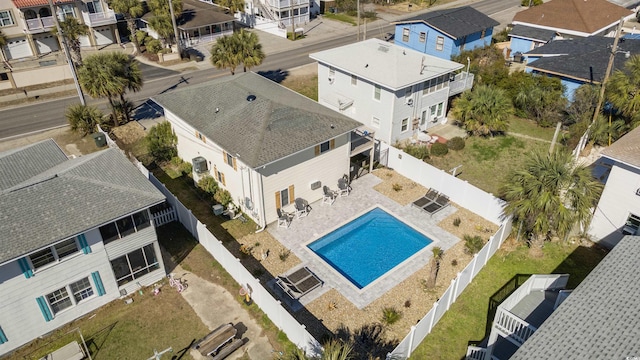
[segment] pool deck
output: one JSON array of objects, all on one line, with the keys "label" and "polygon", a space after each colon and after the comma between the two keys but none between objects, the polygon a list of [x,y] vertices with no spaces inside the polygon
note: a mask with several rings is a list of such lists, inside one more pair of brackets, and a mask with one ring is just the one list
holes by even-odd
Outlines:
[{"label": "pool deck", "polygon": [[[461,240],[437,226],[439,222],[457,210],[453,204],[431,216],[410,204],[402,206],[372,188],[383,181],[370,173],[352,182],[352,190],[349,196],[338,197],[332,205],[324,204],[320,201],[311,204],[312,209],[307,217],[293,219],[289,228],[278,227],[273,224],[267,227],[268,231],[280,242],[289,249],[301,260],[302,264],[296,267],[306,266],[323,281],[323,285],[302,297],[298,302],[285,301],[294,311],[318,298],[331,289],[334,288],[358,308],[363,308],[387,292],[421,268],[427,265],[432,256],[431,249],[436,245],[445,251]],[[422,232],[434,242],[363,289],[359,289],[305,246],[307,244],[352,220],[376,206],[381,208]]]}]

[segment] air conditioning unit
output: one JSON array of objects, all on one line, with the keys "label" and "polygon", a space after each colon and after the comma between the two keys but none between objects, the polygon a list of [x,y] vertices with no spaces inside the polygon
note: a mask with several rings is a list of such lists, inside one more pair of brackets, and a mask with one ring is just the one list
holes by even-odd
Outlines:
[{"label": "air conditioning unit", "polygon": [[413,98],[407,98],[405,101],[405,103],[409,106],[413,106]]},{"label": "air conditioning unit", "polygon": [[200,156],[192,159],[193,170],[197,173],[199,174],[204,173],[208,171],[208,166],[207,161],[204,157]]}]

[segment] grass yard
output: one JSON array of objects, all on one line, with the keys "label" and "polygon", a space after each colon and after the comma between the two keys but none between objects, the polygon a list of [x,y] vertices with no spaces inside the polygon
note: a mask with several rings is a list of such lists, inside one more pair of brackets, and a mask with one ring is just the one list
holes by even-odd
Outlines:
[{"label": "grass yard", "polygon": [[464,358],[469,341],[480,341],[485,337],[490,297],[518,274],[547,274],[551,273],[564,274],[570,274],[568,288],[575,288],[602,259],[606,255],[606,251],[596,246],[589,247],[577,244],[561,243],[556,242],[546,244],[544,250],[544,257],[536,259],[531,257],[527,246],[520,246],[511,251],[505,251],[505,246],[495,254],[474,280],[465,290],[422,343],[418,347],[412,355],[412,359],[428,359],[458,360]]},{"label": "grass yard", "polygon": [[317,74],[313,75],[306,75],[290,76],[281,82],[281,86],[282,85],[313,100],[318,102],[318,95]]},{"label": "grass yard", "polygon": [[543,128],[538,126],[536,122],[531,120],[513,117],[510,122],[509,128],[508,132],[520,134],[549,141],[551,141],[553,137],[555,131],[555,127]]},{"label": "grass yard", "polygon": [[154,355],[154,350],[161,351],[169,347],[173,349],[173,355],[179,357],[184,352],[182,359],[192,359],[187,350],[193,342],[206,335],[209,331],[182,296],[166,283],[162,287],[159,295],[153,296],[151,287],[143,289],[143,295],[136,293],[131,296],[133,303],[127,304],[122,300],[115,300],[80,319],[66,325],[44,338],[36,340],[11,356],[15,359],[37,359],[56,349],[61,347],[74,340],[81,342],[78,333],[72,330],[77,328],[81,330],[93,360],[103,360],[146,359]]}]

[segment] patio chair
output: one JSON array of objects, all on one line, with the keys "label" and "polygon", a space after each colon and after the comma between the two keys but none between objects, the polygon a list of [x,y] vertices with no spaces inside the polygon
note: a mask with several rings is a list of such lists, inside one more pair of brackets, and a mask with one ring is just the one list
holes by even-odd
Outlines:
[{"label": "patio chair", "polygon": [[351,186],[350,186],[346,177],[345,177],[338,179],[338,188],[339,188],[338,192],[340,196],[348,196],[351,190]]},{"label": "patio chair", "polygon": [[429,189],[425,195],[412,203],[415,206],[422,209],[423,208],[427,205],[435,201],[439,193],[438,191],[431,189]]},{"label": "patio chair", "polygon": [[323,186],[323,198],[322,205],[327,204],[332,205],[337,197],[338,195],[335,191],[331,190],[327,186]]},{"label": "patio chair", "polygon": [[426,212],[431,216],[435,215],[434,214],[448,206],[450,204],[449,199],[446,195],[442,194],[440,194],[436,199],[436,200],[422,208]]},{"label": "patio chair", "polygon": [[286,212],[279,208],[277,208],[278,222],[278,227],[281,227],[288,228],[290,224],[293,217],[292,215]]},{"label": "patio chair", "polygon": [[301,198],[296,198],[294,202],[295,207],[296,211],[296,217],[299,218],[306,217],[311,209],[311,208],[307,201]]}]

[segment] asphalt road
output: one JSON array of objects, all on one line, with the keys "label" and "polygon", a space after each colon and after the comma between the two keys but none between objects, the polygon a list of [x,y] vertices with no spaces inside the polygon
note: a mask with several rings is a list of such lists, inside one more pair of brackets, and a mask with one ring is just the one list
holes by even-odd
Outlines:
[{"label": "asphalt road", "polygon": [[[64,114],[67,107],[80,101],[75,97],[71,98],[59,99],[0,111],[0,140],[60,126],[66,125]],[[172,91],[176,89],[200,83],[229,74],[227,70],[208,69],[195,71],[181,74],[174,71],[142,64],[141,68],[145,82],[142,90],[136,93],[129,93],[126,97],[137,105],[144,103],[147,99],[155,95]],[[286,70],[314,62],[307,55],[311,53],[344,45],[355,42],[355,38],[352,34],[343,37],[319,42],[292,50],[268,55],[262,65],[251,70],[256,72],[276,74],[281,73],[286,75]],[[478,10],[488,15],[492,15],[520,4],[520,0],[484,0],[472,5]],[[105,100],[86,97],[89,105],[97,106],[105,112],[109,111]],[[375,31],[376,35],[393,31],[393,25],[387,25]]]}]

